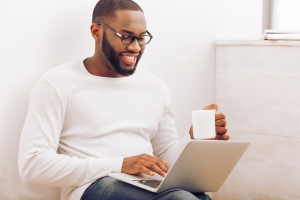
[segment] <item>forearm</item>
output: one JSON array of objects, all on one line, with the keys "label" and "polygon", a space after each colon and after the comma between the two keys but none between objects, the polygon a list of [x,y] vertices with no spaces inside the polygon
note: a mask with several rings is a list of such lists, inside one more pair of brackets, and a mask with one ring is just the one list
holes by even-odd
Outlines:
[{"label": "forearm", "polygon": [[79,186],[97,179],[107,175],[111,172],[121,172],[122,162],[123,164],[123,158],[111,159],[113,158],[103,158],[99,159],[91,157],[84,159],[80,159],[76,157],[70,157],[62,154],[58,154],[51,150],[30,151],[22,152],[22,148],[20,148],[19,165],[19,173],[23,180],[30,183],[46,185],[56,187]]}]

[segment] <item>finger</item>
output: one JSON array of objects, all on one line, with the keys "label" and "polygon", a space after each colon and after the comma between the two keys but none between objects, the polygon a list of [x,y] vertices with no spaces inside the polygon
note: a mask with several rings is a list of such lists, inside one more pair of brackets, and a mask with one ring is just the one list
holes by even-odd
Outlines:
[{"label": "finger", "polygon": [[193,131],[193,125],[192,125],[189,132],[192,140],[193,138],[194,140]]},{"label": "finger", "polygon": [[229,135],[225,134],[223,135],[217,134],[215,138],[207,139],[208,140],[229,140],[230,136],[229,138]]},{"label": "finger", "polygon": [[225,134],[223,135],[217,134],[217,137],[215,137],[219,140],[228,140],[230,138],[229,135]]},{"label": "finger", "polygon": [[216,138],[219,140],[223,140],[223,135],[217,134]]},{"label": "finger", "polygon": [[167,165],[164,164],[168,162],[160,160],[159,160],[157,161],[151,161],[154,163],[161,169],[166,173],[167,171],[168,173],[168,169],[169,170]]},{"label": "finger", "polygon": [[166,161],[161,160],[163,159],[157,158],[156,159],[156,165],[166,172],[169,170],[168,166],[168,162]]},{"label": "finger", "polygon": [[168,162],[166,161],[161,160],[161,159],[154,156],[153,156],[146,154],[145,154],[147,161],[147,162],[154,163],[160,167],[160,168],[166,172],[169,170],[168,167]]},{"label": "finger", "polygon": [[230,136],[226,134],[224,134],[223,136],[222,134],[222,139],[225,140],[229,140]]},{"label": "finger", "polygon": [[217,114],[218,109],[218,106],[215,104],[210,104],[210,105],[205,107],[204,110],[215,110]]},{"label": "finger", "polygon": [[225,115],[222,113],[219,113],[215,114],[215,119],[216,121],[221,119],[225,119]]},{"label": "finger", "polygon": [[143,166],[139,166],[139,170],[138,171],[142,173],[150,176],[154,176],[156,174],[147,168]]},{"label": "finger", "polygon": [[217,134],[221,134],[222,135],[226,133],[227,132],[227,128],[226,127],[222,127],[216,126],[216,130]]},{"label": "finger", "polygon": [[219,119],[221,120],[216,120],[215,123],[215,125],[220,127],[224,127],[228,124],[227,123],[225,119]]},{"label": "finger", "polygon": [[166,175],[166,173],[154,163],[152,162],[148,162],[147,164],[146,162],[146,166],[149,170],[150,169],[154,172],[155,172],[163,177],[167,176]]}]

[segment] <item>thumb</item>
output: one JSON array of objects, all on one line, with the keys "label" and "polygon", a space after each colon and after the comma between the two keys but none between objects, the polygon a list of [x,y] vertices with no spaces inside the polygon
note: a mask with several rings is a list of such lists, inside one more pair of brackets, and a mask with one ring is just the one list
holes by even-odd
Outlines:
[{"label": "thumb", "polygon": [[215,113],[219,112],[218,111],[218,106],[215,104],[210,104],[210,105],[205,107],[204,110],[215,110]]}]

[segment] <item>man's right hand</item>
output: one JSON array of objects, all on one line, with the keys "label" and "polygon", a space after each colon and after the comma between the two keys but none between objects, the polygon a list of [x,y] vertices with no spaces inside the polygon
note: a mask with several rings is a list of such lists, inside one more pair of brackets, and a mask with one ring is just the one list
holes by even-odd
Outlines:
[{"label": "man's right hand", "polygon": [[146,154],[142,154],[136,156],[123,158],[124,159],[121,172],[124,173],[132,174],[136,174],[140,172],[144,174],[152,176],[156,173],[164,177],[165,177],[167,172],[168,172],[168,165],[167,161],[164,161],[156,157]]}]

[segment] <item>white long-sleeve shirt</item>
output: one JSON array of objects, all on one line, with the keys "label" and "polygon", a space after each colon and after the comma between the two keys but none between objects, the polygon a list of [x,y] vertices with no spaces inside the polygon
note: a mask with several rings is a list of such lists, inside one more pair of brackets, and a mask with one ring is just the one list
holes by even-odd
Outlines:
[{"label": "white long-sleeve shirt", "polygon": [[172,165],[190,138],[188,133],[180,140],[175,130],[170,92],[162,80],[141,69],[137,69],[135,73],[129,77],[113,78],[94,76],[87,71],[82,60],[65,64],[48,71],[37,83],[31,92],[28,112],[21,136],[19,151],[19,173],[24,180],[30,183],[41,184],[56,187],[62,187],[61,194],[61,200],[79,199],[87,187],[96,180],[113,172],[121,172],[122,164],[124,158],[144,153],[155,156],[167,161]]}]

